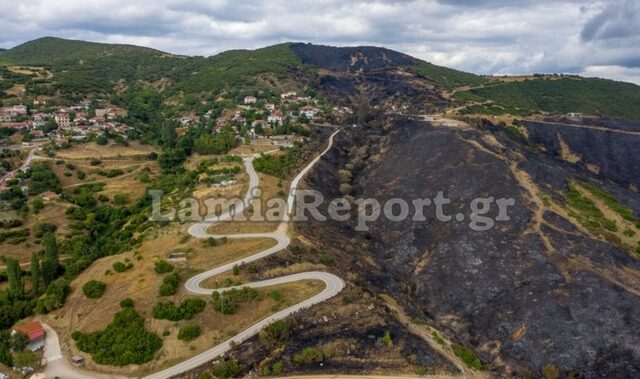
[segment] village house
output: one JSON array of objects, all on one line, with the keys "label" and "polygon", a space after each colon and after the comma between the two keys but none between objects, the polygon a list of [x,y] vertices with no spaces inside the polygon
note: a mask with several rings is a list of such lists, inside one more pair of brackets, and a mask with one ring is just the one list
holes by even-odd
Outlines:
[{"label": "village house", "polygon": [[36,351],[43,348],[45,344],[46,340],[46,332],[43,326],[40,322],[36,321],[32,321],[25,324],[18,326],[13,330],[12,334],[18,333],[22,333],[27,336],[28,342],[26,349],[32,351]]},{"label": "village house", "polygon": [[270,124],[282,124],[283,120],[283,118],[282,114],[280,110],[277,110],[268,116],[267,121]]},{"label": "village house", "polygon": [[300,113],[303,114],[310,119],[314,118],[317,113],[318,113],[318,109],[312,106],[306,105],[308,106],[305,106],[300,109]]},{"label": "village house", "polygon": [[253,96],[246,96],[244,99],[244,104],[255,104],[257,102],[257,98]]},{"label": "village house", "polygon": [[71,126],[71,123],[69,115],[67,112],[57,112],[55,115],[55,121],[58,125],[60,127],[67,127]]},{"label": "village house", "polygon": [[228,119],[227,117],[220,117],[216,119],[216,125],[221,126],[223,126],[227,124],[229,120]]},{"label": "village house", "polygon": [[269,112],[273,112],[275,109],[275,105],[271,103],[266,103],[265,106],[265,110],[266,108]]},{"label": "village house", "polygon": [[293,91],[288,91],[290,92],[286,92],[282,94],[281,95],[281,99],[283,99],[292,98],[297,96],[297,93]]}]

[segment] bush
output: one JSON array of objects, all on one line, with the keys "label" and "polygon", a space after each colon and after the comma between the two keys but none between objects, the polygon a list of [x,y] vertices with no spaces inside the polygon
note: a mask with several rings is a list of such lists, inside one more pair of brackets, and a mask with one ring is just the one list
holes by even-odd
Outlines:
[{"label": "bush", "polygon": [[155,273],[162,274],[171,272],[174,270],[174,266],[170,263],[165,260],[159,260],[154,263]]},{"label": "bush", "polygon": [[271,348],[285,342],[289,339],[291,332],[291,327],[287,322],[283,321],[275,321],[264,328],[260,331],[259,336],[260,341],[262,345],[268,348]]},{"label": "bush", "polygon": [[223,292],[222,294],[218,292],[213,292],[212,296],[213,300],[213,307],[215,311],[224,314],[235,314],[240,303],[246,302],[258,298],[259,294],[257,290],[249,287],[244,287],[240,289],[233,289]]},{"label": "bush", "polygon": [[98,159],[94,159],[90,161],[90,165],[92,166],[96,166],[101,164],[102,162],[102,161]]},{"label": "bush", "polygon": [[457,356],[469,367],[473,369],[481,370],[485,367],[480,360],[474,352],[462,345],[456,344],[452,344],[451,346],[454,353]]},{"label": "bush", "polygon": [[134,308],[125,308],[115,314],[113,321],[104,330],[86,334],[77,331],[72,334],[72,338],[76,341],[76,345],[79,350],[91,354],[92,359],[99,364],[122,366],[132,364],[141,364],[151,361],[155,353],[162,345],[162,340],[154,333],[147,331],[144,327],[144,318],[137,314]]},{"label": "bush", "polygon": [[196,325],[186,325],[181,328],[180,329],[178,333],[177,338],[184,341],[190,341],[200,336],[201,330],[200,332],[200,327]]},{"label": "bush", "polygon": [[242,368],[235,360],[226,360],[219,363],[212,367],[211,372],[216,378],[223,379],[232,378],[237,376],[241,372]]},{"label": "bush", "polygon": [[195,298],[193,299],[186,299],[177,307],[173,302],[169,301],[157,303],[153,308],[153,317],[156,319],[160,319],[173,321],[190,320],[194,315],[203,311],[206,305],[205,300]]},{"label": "bush", "polygon": [[293,358],[293,362],[297,364],[309,364],[315,362],[321,362],[325,359],[322,351],[311,347],[307,347],[301,352],[295,354]]},{"label": "bush", "polygon": [[319,258],[320,262],[323,264],[329,264],[333,262],[333,258],[331,255],[325,254],[321,254]]},{"label": "bush", "polygon": [[178,273],[174,272],[164,277],[163,282],[159,289],[159,296],[169,296],[173,295],[177,292],[181,279]]},{"label": "bush", "polygon": [[130,308],[134,307],[134,303],[132,299],[130,298],[124,298],[120,303],[120,307],[123,308]]},{"label": "bush", "polygon": [[114,270],[114,271],[119,272],[119,273],[124,272],[133,267],[133,264],[131,263],[126,264],[122,262],[114,262],[112,266]]},{"label": "bush", "polygon": [[91,280],[83,285],[82,290],[86,297],[92,299],[96,299],[100,298],[104,294],[106,287],[105,283],[95,280]]}]

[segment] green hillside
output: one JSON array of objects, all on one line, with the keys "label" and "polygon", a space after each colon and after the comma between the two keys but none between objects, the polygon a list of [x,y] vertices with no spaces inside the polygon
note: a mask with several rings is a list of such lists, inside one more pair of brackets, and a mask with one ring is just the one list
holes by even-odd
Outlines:
[{"label": "green hillside", "polygon": [[289,49],[289,44],[281,44],[254,50],[235,50],[227,51],[206,59],[205,63],[200,66],[199,70],[179,84],[178,88],[186,93],[197,93],[205,91],[211,91],[216,92],[228,86],[236,88],[247,86],[251,86],[255,84],[254,78],[259,75],[268,74],[276,80],[284,80],[294,71],[302,68],[301,60]]},{"label": "green hillside", "polygon": [[40,66],[51,70],[54,74],[54,85],[64,93],[88,93],[92,92],[105,93],[112,91],[113,86],[118,80],[132,81],[139,80],[152,81],[167,77],[174,80],[178,80],[187,75],[188,70],[195,64],[205,60],[196,58],[188,58],[172,55],[148,48],[128,45],[108,44],[69,40],[50,37],[46,37],[25,43],[7,51],[0,53],[0,63],[6,65]]},{"label": "green hillside", "polygon": [[470,100],[475,102],[492,101],[492,106],[476,106],[470,109],[484,113],[500,113],[500,110],[518,114],[523,114],[539,112],[561,113],[576,112],[640,119],[640,87],[634,84],[594,78],[566,77],[555,79],[534,79],[517,82],[501,83],[459,92],[455,96],[457,100],[462,101]]},{"label": "green hillside", "polygon": [[487,82],[485,78],[477,75],[440,66],[425,62],[423,62],[416,67],[416,72],[427,77],[446,89],[450,90],[457,87],[466,86],[476,86],[481,85]]}]

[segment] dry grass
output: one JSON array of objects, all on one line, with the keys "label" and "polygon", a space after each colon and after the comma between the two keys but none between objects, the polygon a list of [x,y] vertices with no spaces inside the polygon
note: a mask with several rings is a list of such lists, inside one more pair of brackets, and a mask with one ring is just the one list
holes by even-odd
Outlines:
[{"label": "dry grass", "polygon": [[92,142],[75,146],[69,149],[61,150],[57,153],[56,157],[62,159],[115,159],[139,157],[145,157],[150,153],[157,150],[153,146],[147,145],[143,145],[136,141],[132,141],[128,146],[113,143],[108,145],[99,145],[94,142]]}]

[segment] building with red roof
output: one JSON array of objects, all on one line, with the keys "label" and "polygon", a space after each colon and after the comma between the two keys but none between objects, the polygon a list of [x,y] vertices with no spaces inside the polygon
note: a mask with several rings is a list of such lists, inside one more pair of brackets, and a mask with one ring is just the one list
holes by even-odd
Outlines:
[{"label": "building with red roof", "polygon": [[46,332],[43,326],[40,322],[36,321],[32,321],[27,323],[20,325],[14,328],[13,333],[22,333],[26,335],[28,339],[28,344],[26,348],[31,351],[35,351],[43,348],[46,340]]}]

